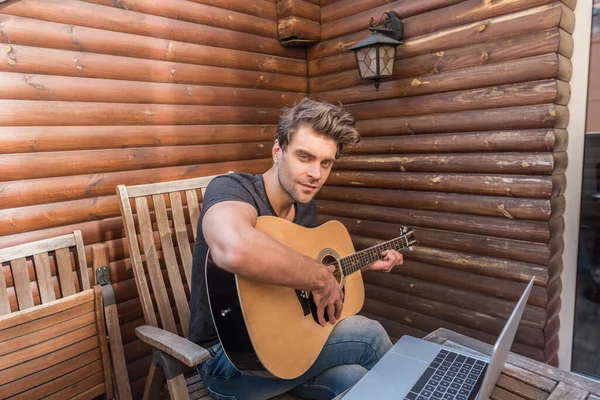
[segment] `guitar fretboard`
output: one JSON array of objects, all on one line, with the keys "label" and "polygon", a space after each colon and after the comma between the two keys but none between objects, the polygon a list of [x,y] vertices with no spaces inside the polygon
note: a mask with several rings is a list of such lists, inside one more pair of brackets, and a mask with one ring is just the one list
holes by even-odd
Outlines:
[{"label": "guitar fretboard", "polygon": [[394,239],[363,250],[348,256],[339,259],[342,269],[344,275],[349,275],[369,265],[378,260],[382,259],[382,252],[386,250],[394,250],[399,251],[409,247],[415,243],[415,241],[412,237],[412,232]]}]

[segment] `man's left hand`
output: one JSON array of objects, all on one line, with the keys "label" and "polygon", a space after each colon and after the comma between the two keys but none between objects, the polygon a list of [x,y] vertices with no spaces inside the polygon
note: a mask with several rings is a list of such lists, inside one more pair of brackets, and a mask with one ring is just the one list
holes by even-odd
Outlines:
[{"label": "man's left hand", "polygon": [[386,250],[382,252],[383,259],[375,262],[362,269],[363,272],[375,270],[379,271],[388,272],[395,266],[403,263],[403,256],[398,251],[394,250]]}]

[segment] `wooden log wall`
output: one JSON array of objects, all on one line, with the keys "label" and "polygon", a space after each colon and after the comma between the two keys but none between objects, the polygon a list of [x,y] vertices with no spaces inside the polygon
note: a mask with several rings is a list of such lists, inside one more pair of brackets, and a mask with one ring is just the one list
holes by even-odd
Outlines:
[{"label": "wooden log wall", "polygon": [[[568,111],[575,1],[519,0],[486,1],[476,0],[379,1],[321,0],[321,42],[308,50],[309,93],[316,99],[343,103],[358,121],[363,141],[336,165],[326,187],[319,194],[320,221],[339,219],[349,228],[358,250],[397,236],[401,225],[413,226],[420,245],[405,255],[405,264],[388,275],[376,272],[365,274],[367,297],[363,313],[381,321],[392,336],[423,335],[442,326],[493,344],[531,276],[537,279],[512,350],[530,357],[556,365],[557,360],[563,241],[563,223]],[[383,11],[395,10],[404,22],[405,42],[398,49],[393,78],[383,81],[379,90],[359,80],[354,58],[347,48],[368,35],[369,18],[379,19]]]},{"label": "wooden log wall", "polygon": [[[116,294],[126,357],[134,398],[140,398],[150,359],[150,349],[135,338],[134,329],[144,321],[131,270],[126,268],[129,260],[115,189],[117,184],[138,184],[183,179],[234,171],[260,173],[270,167],[270,150],[281,108],[307,96],[306,49],[284,47],[278,42],[276,1],[272,0],[206,0],[157,2],[146,0],[12,0],[0,5],[0,183],[0,248],[81,229],[88,263],[91,267],[91,245],[106,242],[110,252],[110,271]],[[13,280],[7,267],[2,272],[10,287]]]},{"label": "wooden log wall", "polygon": [[[395,236],[400,225],[414,226],[421,245],[406,255],[406,264],[387,277],[374,273],[366,275],[368,297],[363,313],[381,321],[395,339],[404,334],[423,335],[442,326],[492,343],[530,276],[538,278],[513,349],[536,359],[556,363],[564,200],[569,88],[575,1],[521,0],[320,0],[321,41],[308,49],[285,47],[278,41],[278,12],[315,21],[315,0],[289,1],[277,7],[277,0],[178,0],[155,2],[148,0],[10,0],[0,6],[0,238],[0,248],[81,229],[91,267],[91,245],[106,242],[110,253],[110,271],[116,294],[126,358],[134,396],[140,396],[150,360],[150,350],[136,339],[134,329],[144,322],[132,274],[114,186],[183,179],[232,171],[259,173],[270,167],[270,149],[280,108],[309,94],[318,99],[344,103],[357,119],[364,141],[337,165],[318,200],[321,221],[337,218],[348,226],[358,249]],[[393,8],[405,22],[406,43],[399,48],[394,78],[383,82],[379,91],[359,81],[353,57],[346,49],[367,35],[368,22]],[[5,280],[11,285],[10,270],[4,269]]]}]

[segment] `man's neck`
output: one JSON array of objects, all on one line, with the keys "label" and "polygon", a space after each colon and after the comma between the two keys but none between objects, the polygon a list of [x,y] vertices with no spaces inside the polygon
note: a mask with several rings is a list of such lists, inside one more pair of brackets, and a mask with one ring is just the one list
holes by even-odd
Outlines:
[{"label": "man's neck", "polygon": [[274,210],[279,217],[287,219],[293,219],[294,207],[294,200],[284,191],[279,182],[275,165],[268,170],[268,171],[263,174],[265,185],[265,190],[268,198]]}]

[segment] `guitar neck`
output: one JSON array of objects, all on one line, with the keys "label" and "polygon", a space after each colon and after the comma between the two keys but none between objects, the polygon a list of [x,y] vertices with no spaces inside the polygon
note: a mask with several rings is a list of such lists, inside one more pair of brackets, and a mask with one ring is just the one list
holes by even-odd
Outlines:
[{"label": "guitar neck", "polygon": [[409,247],[416,243],[412,232],[410,232],[397,238],[390,240],[360,251],[348,256],[339,259],[343,273],[346,276],[362,269],[376,261],[382,259],[382,252],[386,250],[393,250],[400,251]]}]

